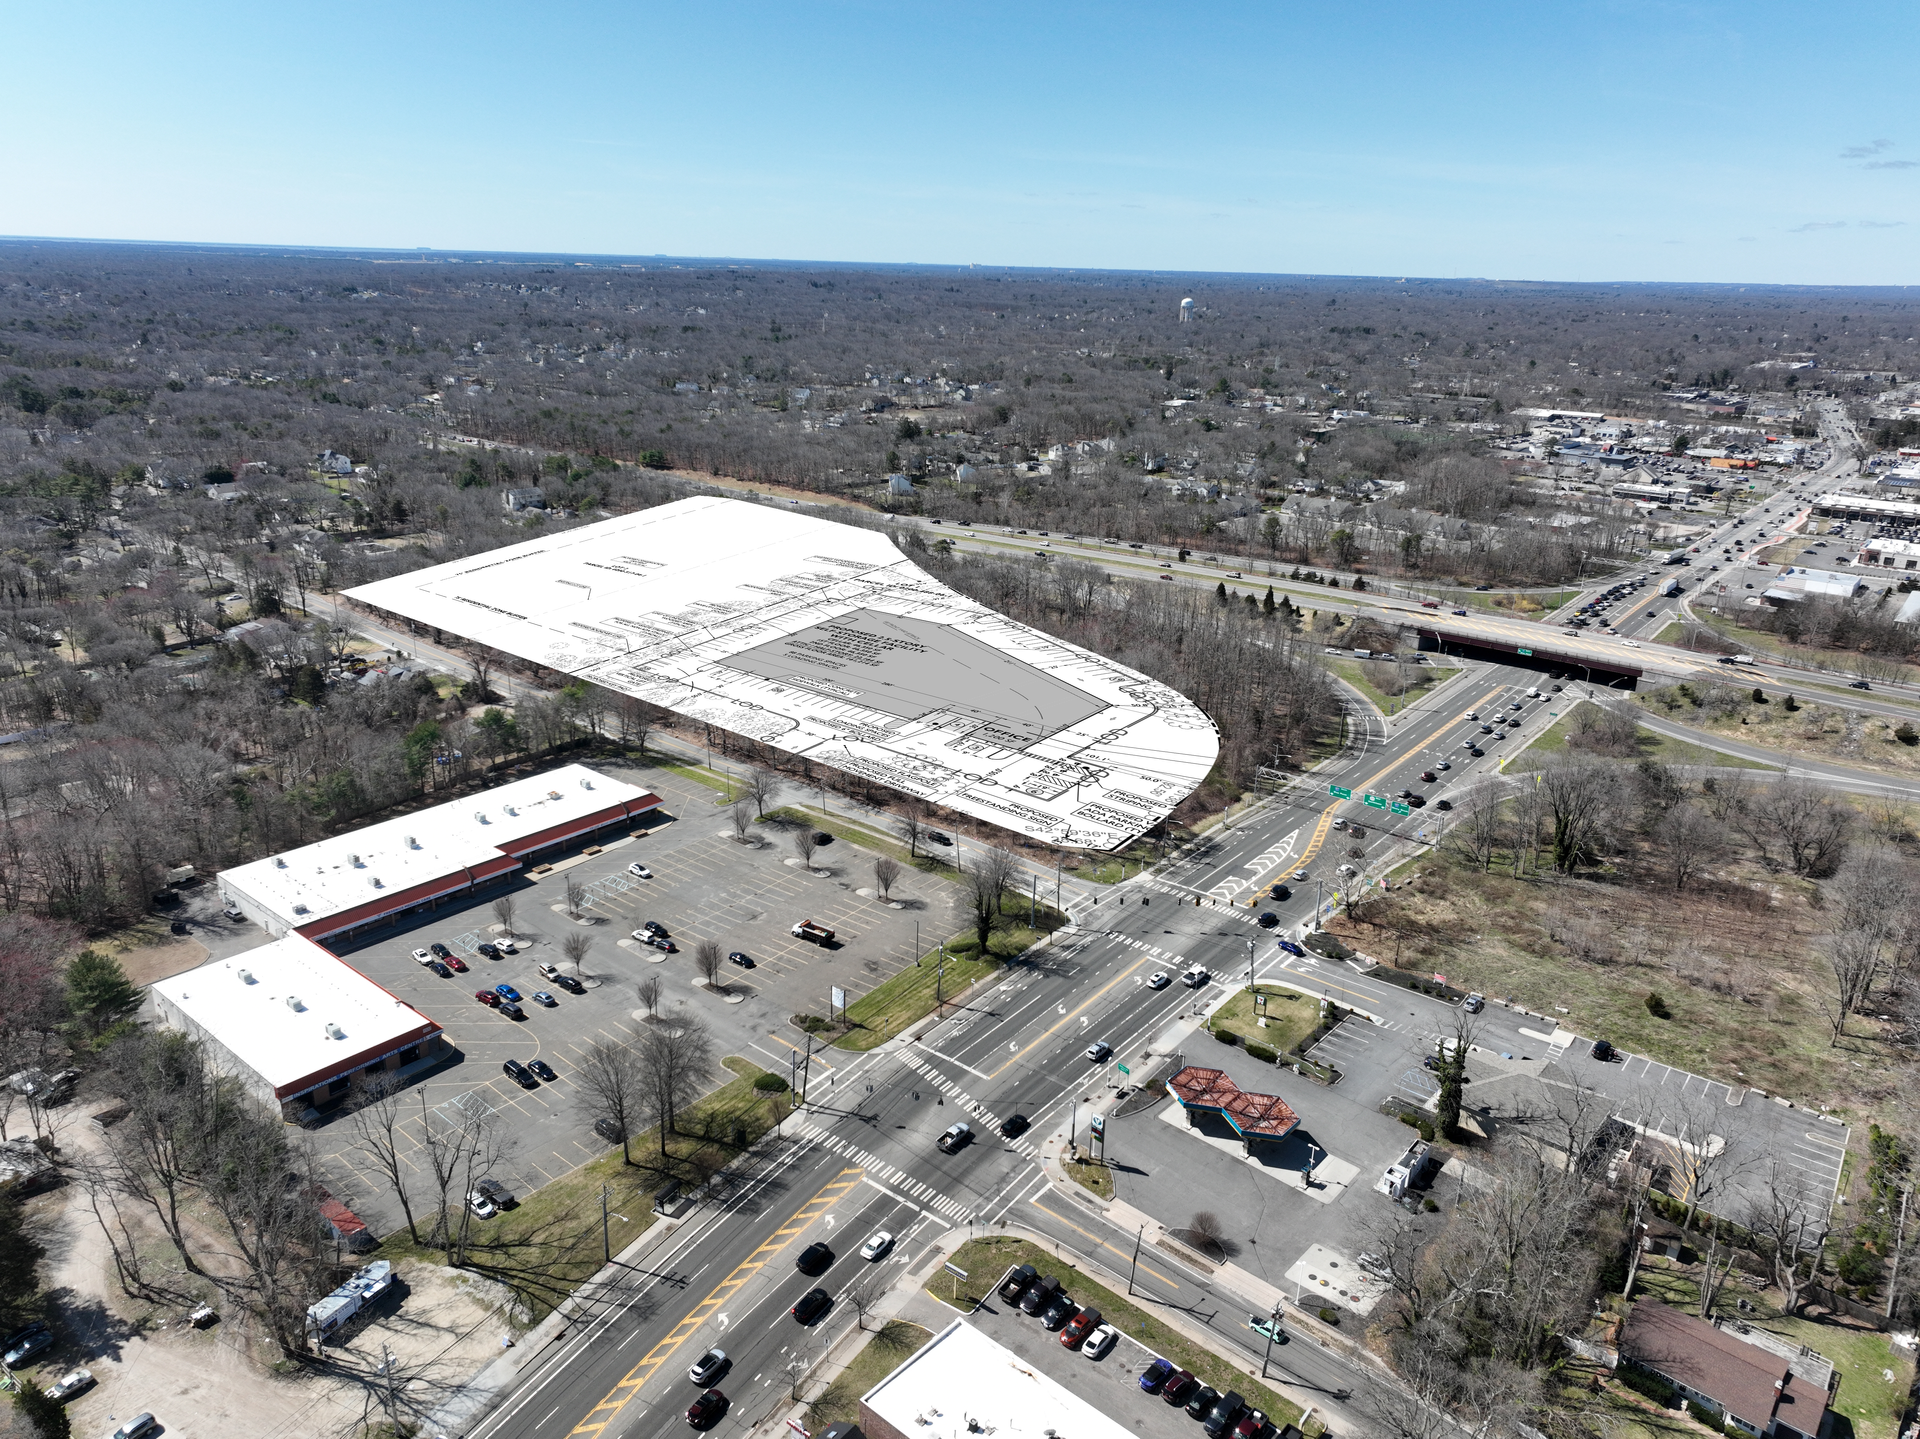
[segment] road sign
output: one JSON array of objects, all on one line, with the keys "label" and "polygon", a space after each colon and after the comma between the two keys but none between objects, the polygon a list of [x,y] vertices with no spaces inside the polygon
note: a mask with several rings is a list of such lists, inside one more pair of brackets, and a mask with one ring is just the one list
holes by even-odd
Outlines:
[{"label": "road sign", "polygon": [[1517,655],[1529,657],[1534,653],[1528,648],[1517,648]]},{"label": "road sign", "polygon": [[1091,1119],[1091,1134],[1097,1138],[1103,1138],[1105,1121],[1104,1116],[1095,1114]]},{"label": "road sign", "polygon": [[1369,807],[1379,809],[1384,809],[1388,807],[1388,798],[1371,793],[1365,793],[1362,797],[1364,804]]},{"label": "road sign", "polygon": [[1395,815],[1400,816],[1406,816],[1410,814],[1410,806],[1406,803],[1402,801],[1393,801],[1390,806],[1390,812]]},{"label": "road sign", "polygon": [[1350,787],[1330,785],[1329,792],[1331,796],[1341,799],[1349,799],[1353,796]]},{"label": "road sign", "polygon": [[1121,1075],[1130,1075],[1130,1069],[1126,1064],[1123,1063],[1115,1065],[1117,1070]]},{"label": "road sign", "polygon": [[968,1277],[968,1272],[949,1262],[942,1265],[945,1271],[959,1278],[963,1279]]}]

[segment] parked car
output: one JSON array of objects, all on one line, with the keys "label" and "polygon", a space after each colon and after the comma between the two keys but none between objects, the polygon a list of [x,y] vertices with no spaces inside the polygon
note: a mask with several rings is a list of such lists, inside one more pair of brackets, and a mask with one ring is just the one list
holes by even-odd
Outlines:
[{"label": "parked car", "polygon": [[797,1258],[796,1267],[800,1272],[810,1275],[817,1275],[832,1265],[835,1257],[834,1252],[826,1243],[817,1242],[808,1246]]},{"label": "parked car", "polygon": [[48,1398],[57,1402],[63,1402],[93,1385],[95,1381],[90,1371],[84,1368],[77,1368],[68,1372],[43,1391]]},{"label": "parked car", "polygon": [[1139,1377],[1139,1387],[1146,1393],[1158,1393],[1176,1372],[1175,1366],[1166,1358],[1154,1358]]},{"label": "parked car", "polygon": [[436,960],[430,962],[429,967],[431,972],[444,979],[449,979],[453,977],[453,971],[444,964]]},{"label": "parked car", "polygon": [[489,960],[498,960],[501,956],[499,949],[492,942],[481,942],[475,946],[476,954]]},{"label": "parked car", "polygon": [[477,1189],[469,1192],[467,1202],[473,1214],[480,1219],[489,1219],[497,1216],[498,1210],[489,1197]]},{"label": "parked car", "polygon": [[688,1378],[697,1385],[708,1386],[730,1367],[730,1361],[724,1350],[710,1347],[689,1369]]},{"label": "parked car", "polygon": [[651,935],[644,938],[641,942],[666,953],[677,953],[677,947],[672,940],[656,935]]},{"label": "parked car", "polygon": [[508,983],[503,982],[494,986],[494,992],[499,995],[502,999],[510,1001],[517,1001],[522,997],[515,987]]},{"label": "parked car", "polygon": [[670,932],[665,926],[654,920],[646,920],[641,928],[648,933],[664,938],[670,936]]},{"label": "parked car", "polygon": [[791,1313],[802,1325],[810,1325],[820,1318],[832,1304],[831,1296],[825,1288],[814,1288],[802,1297],[791,1309]]},{"label": "parked car", "polygon": [[551,993],[546,991],[534,991],[530,997],[532,1001],[545,1007],[551,1008],[557,1006],[557,1001]]},{"label": "parked car", "polygon": [[503,955],[511,955],[518,952],[518,944],[512,937],[500,937],[495,942],[498,952]]},{"label": "parked car", "polygon": [[1469,1013],[1480,1013],[1484,1008],[1485,1002],[1483,996],[1478,993],[1469,993],[1463,1002],[1462,1008]]},{"label": "parked car", "polygon": [[972,1139],[972,1132],[969,1124],[962,1121],[949,1126],[937,1140],[937,1147],[943,1152],[951,1154],[956,1152]]},{"label": "parked car", "polygon": [[1056,1294],[1039,1316],[1043,1327],[1049,1331],[1056,1331],[1062,1328],[1078,1310],[1078,1304],[1063,1291]]},{"label": "parked car", "polygon": [[1176,1406],[1183,1406],[1195,1391],[1197,1382],[1191,1372],[1179,1368],[1166,1381],[1160,1391],[1164,1402]]},{"label": "parked car", "polygon": [[1204,1417],[1204,1430],[1215,1439],[1220,1439],[1229,1434],[1246,1407],[1244,1399],[1236,1392],[1228,1391],[1217,1399],[1211,1410]]},{"label": "parked car", "polygon": [[644,879],[651,879],[653,875],[649,868],[638,861],[628,864],[627,873],[632,876]]},{"label": "parked car", "polygon": [[686,1416],[688,1424],[695,1429],[705,1429],[718,1421],[728,1407],[729,1402],[721,1390],[709,1388],[689,1406]]},{"label": "parked car", "polygon": [[1027,1315],[1038,1315],[1059,1292],[1059,1282],[1056,1277],[1048,1275],[1029,1285],[1019,1302],[1020,1309]]},{"label": "parked car", "polygon": [[1094,1329],[1088,1336],[1081,1350],[1084,1357],[1096,1361],[1104,1357],[1117,1343],[1118,1331],[1113,1325],[1103,1323]]},{"label": "parked car", "polygon": [[1609,1041],[1602,1039],[1595,1039],[1592,1048],[1592,1058],[1599,1062],[1609,1062],[1615,1057],[1615,1050]]},{"label": "parked car", "polygon": [[524,1089],[533,1089],[538,1087],[538,1080],[526,1066],[517,1060],[509,1059],[503,1062],[503,1072]]},{"label": "parked car", "polygon": [[525,1019],[525,1013],[515,1002],[502,1000],[498,1007],[500,1013],[510,1019],[521,1020]]},{"label": "parked car", "polygon": [[729,952],[728,961],[742,968],[751,969],[755,967],[755,961],[746,953],[739,951]]},{"label": "parked car", "polygon": [[6,1340],[4,1354],[0,1359],[8,1369],[18,1369],[52,1346],[56,1338],[45,1323],[35,1322],[20,1330]]},{"label": "parked car", "polygon": [[475,1182],[476,1191],[485,1195],[498,1209],[504,1210],[516,1207],[517,1199],[503,1183],[492,1177],[483,1177]]},{"label": "parked car", "polygon": [[1037,1272],[1033,1266],[1026,1264],[1015,1265],[1003,1279],[999,1287],[999,1296],[1006,1303],[1017,1304],[1037,1276]]},{"label": "parked car", "polygon": [[536,1059],[529,1062],[528,1066],[542,1081],[551,1082],[557,1080],[557,1075],[546,1061],[540,1059]]},{"label": "parked car", "polygon": [[1203,1384],[1189,1397],[1184,1407],[1189,1418],[1200,1419],[1209,1416],[1222,1395],[1211,1386]]},{"label": "parked car", "polygon": [[434,963],[434,957],[426,948],[416,948],[412,953],[413,959],[424,966]]},{"label": "parked car", "polygon": [[435,957],[444,960],[452,953],[446,945],[440,942],[432,942],[428,947]]},{"label": "parked car", "polygon": [[115,1430],[109,1439],[146,1439],[158,1431],[159,1424],[152,1412],[144,1412],[135,1416]]},{"label": "parked car", "polygon": [[485,1005],[498,1008],[502,1003],[502,999],[498,994],[490,990],[482,990],[475,993],[476,1000]]},{"label": "parked car", "polygon": [[469,967],[460,957],[449,954],[443,962],[450,970],[459,973],[464,973],[468,972]]},{"label": "parked car", "polygon": [[592,1126],[595,1133],[605,1141],[616,1144],[621,1143],[625,1137],[622,1128],[612,1120],[607,1118],[601,1118],[596,1120]]},{"label": "parked car", "polygon": [[887,1254],[893,1246],[894,1240],[890,1232],[882,1230],[874,1233],[860,1249],[861,1258],[870,1262],[879,1260]]},{"label": "parked car", "polygon": [[1080,1310],[1061,1330],[1060,1341],[1064,1347],[1072,1347],[1085,1339],[1101,1322],[1101,1314],[1096,1308],[1088,1307]]},{"label": "parked car", "polygon": [[557,980],[561,975],[562,971],[555,965],[548,963],[538,963],[535,968],[544,977],[550,980]]}]

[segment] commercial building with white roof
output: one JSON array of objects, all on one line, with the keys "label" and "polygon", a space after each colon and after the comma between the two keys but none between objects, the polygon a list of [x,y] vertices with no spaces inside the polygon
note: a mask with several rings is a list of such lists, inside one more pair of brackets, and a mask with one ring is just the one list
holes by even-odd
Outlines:
[{"label": "commercial building with white roof", "polygon": [[1134,1432],[1036,1370],[1034,1366],[960,1318],[954,1321],[859,1400],[860,1429],[872,1439],[977,1439],[981,1434],[1000,1439],[1138,1439]]},{"label": "commercial building with white roof", "polygon": [[165,1022],[201,1041],[216,1067],[241,1079],[256,1096],[292,1119],[347,1097],[356,1078],[428,1068],[450,1052],[438,1024],[317,944],[298,935],[290,935],[231,958],[208,963],[154,984],[150,990]]},{"label": "commercial building with white roof", "polygon": [[1897,539],[1869,539],[1863,543],[1856,561],[1862,565],[1904,570],[1920,569],[1920,541]]},{"label": "commercial building with white roof", "polygon": [[479,795],[432,807],[219,873],[220,891],[273,935],[296,934],[315,941],[346,938],[375,926],[499,884],[545,851],[627,825],[662,804],[658,795],[575,764],[500,786]]}]

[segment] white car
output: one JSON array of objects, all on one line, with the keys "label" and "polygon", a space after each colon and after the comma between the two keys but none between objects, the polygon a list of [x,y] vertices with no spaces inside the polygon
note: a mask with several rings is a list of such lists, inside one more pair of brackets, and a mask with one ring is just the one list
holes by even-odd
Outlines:
[{"label": "white car", "polygon": [[468,1193],[467,1203],[475,1216],[482,1219],[490,1219],[498,1215],[498,1210],[490,1197],[478,1190]]},{"label": "white car", "polygon": [[416,961],[424,965],[431,964],[435,958],[426,948],[418,948],[413,951],[412,956]]},{"label": "white car", "polygon": [[883,1230],[872,1235],[861,1248],[860,1254],[863,1259],[873,1261],[880,1259],[893,1247],[894,1239],[891,1233]]},{"label": "white car", "polygon": [[1152,990],[1159,990],[1165,988],[1170,982],[1170,976],[1165,971],[1155,971],[1147,981],[1147,987]]},{"label": "white car", "polygon": [[513,954],[518,952],[518,945],[513,939],[503,936],[494,941],[496,949],[503,954]]},{"label": "white car", "polygon": [[630,864],[627,869],[628,874],[638,878],[649,879],[653,877],[652,872],[643,864],[637,861]]},{"label": "white car", "polygon": [[561,971],[557,966],[546,963],[541,963],[536,966],[539,973],[549,980],[558,980],[561,976]]},{"label": "white car", "polygon": [[1477,711],[1470,710],[1465,713],[1464,718],[1471,721],[1479,718]]},{"label": "white car", "polygon": [[46,1397],[57,1402],[63,1402],[94,1384],[94,1377],[86,1368],[77,1368],[64,1375],[51,1386],[44,1390]]},{"label": "white car", "polygon": [[1118,1331],[1113,1325],[1102,1323],[1084,1341],[1081,1352],[1085,1358],[1096,1361],[1102,1358],[1114,1347],[1118,1337]]}]

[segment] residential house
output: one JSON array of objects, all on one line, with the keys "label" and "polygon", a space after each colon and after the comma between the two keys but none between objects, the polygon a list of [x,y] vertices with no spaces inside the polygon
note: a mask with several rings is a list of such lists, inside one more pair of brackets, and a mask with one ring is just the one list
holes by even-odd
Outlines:
[{"label": "residential house", "polygon": [[1743,1325],[1744,1333],[1685,1314],[1652,1299],[1637,1300],[1622,1330],[1619,1347],[1622,1361],[1672,1383],[1679,1395],[1722,1418],[1727,1431],[1773,1439],[1815,1439],[1822,1434],[1829,1406],[1840,1377],[1823,1355]]},{"label": "residential house", "polygon": [[316,462],[316,466],[322,473],[343,476],[351,475],[354,471],[354,465],[349,456],[328,449],[322,452]]},{"label": "residential house", "polygon": [[548,506],[543,490],[538,486],[507,488],[502,495],[504,509],[512,513],[516,513],[528,509],[544,509]]}]

